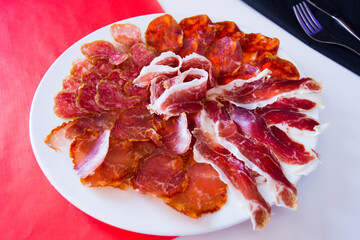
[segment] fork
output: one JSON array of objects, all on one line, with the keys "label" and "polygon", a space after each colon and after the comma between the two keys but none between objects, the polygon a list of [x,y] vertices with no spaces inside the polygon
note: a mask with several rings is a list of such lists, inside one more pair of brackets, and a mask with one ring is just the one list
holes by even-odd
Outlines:
[{"label": "fork", "polygon": [[324,29],[315,17],[305,2],[301,2],[292,7],[296,16],[296,17],[301,26],[307,35],[314,40],[319,42],[337,45],[344,47],[352,51],[358,55],[360,56],[360,50],[356,50],[340,41],[333,37],[329,32]]}]

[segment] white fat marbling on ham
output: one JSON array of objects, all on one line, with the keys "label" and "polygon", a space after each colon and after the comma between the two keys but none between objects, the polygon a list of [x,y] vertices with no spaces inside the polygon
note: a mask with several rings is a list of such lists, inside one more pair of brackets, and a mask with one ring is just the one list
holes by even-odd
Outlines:
[{"label": "white fat marbling on ham", "polygon": [[[307,78],[297,80],[275,79],[271,79],[271,70],[265,69],[254,77],[247,80],[237,79],[227,84],[210,89],[207,93],[207,98],[213,100],[219,98],[230,102],[237,106],[249,109],[253,109],[271,104],[275,102],[282,97],[298,97],[300,96],[306,98],[308,94],[312,95],[320,93],[322,89],[322,84],[315,82],[313,79]],[[270,88],[276,85],[276,89],[271,90]],[[261,91],[261,95],[258,95],[257,91]]]},{"label": "white fat marbling on ham", "polygon": [[182,63],[182,58],[179,56],[172,52],[163,52],[161,55],[153,59],[150,65],[143,67],[138,77],[134,79],[133,84],[140,87],[145,87],[149,85],[153,79],[158,77],[161,76],[176,76],[178,73]]},{"label": "white fat marbling on ham", "polygon": [[196,112],[202,109],[202,105],[201,101],[205,98],[207,87],[208,74],[205,70],[199,69],[190,69],[180,74],[180,79],[176,80],[176,84],[171,85],[168,89],[165,89],[161,95],[156,99],[150,96],[151,102],[148,106],[148,108],[150,111],[159,115],[172,116],[176,116],[183,112]]}]

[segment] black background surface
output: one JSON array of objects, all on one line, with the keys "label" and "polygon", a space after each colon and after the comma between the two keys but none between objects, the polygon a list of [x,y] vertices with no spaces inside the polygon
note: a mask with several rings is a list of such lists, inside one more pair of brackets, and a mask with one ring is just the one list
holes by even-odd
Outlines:
[{"label": "black background surface", "polygon": [[[320,43],[315,41],[308,37],[299,24],[296,18],[292,6],[302,1],[296,0],[242,0],[247,4],[284,29],[312,48],[318,51],[360,76],[360,56],[359,56],[347,49],[335,45]],[[334,15],[339,17],[343,20],[354,30],[360,35],[360,0],[312,0],[312,2]],[[324,14],[311,7],[312,11],[324,28],[330,27],[335,30],[337,30],[334,36],[344,41],[348,41],[355,45],[360,49],[360,42],[358,41],[348,33],[342,29],[335,23],[331,22]],[[307,6],[311,6],[308,2]]]}]

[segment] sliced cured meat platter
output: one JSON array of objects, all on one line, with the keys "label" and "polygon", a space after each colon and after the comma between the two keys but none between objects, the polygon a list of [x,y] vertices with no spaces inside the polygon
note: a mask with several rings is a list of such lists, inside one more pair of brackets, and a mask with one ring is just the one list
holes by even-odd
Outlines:
[{"label": "sliced cured meat platter", "polygon": [[121,21],[95,31],[74,44],[57,59],[44,76],[34,96],[30,116],[30,136],[34,152],[41,169],[54,187],[71,203],[94,218],[114,226],[136,232],[159,235],[186,235],[203,233],[228,227],[250,219],[254,229],[264,229],[271,219],[273,205],[296,209],[298,204],[296,184],[301,177],[313,171],[319,163],[319,156],[315,150],[317,135],[327,126],[318,122],[318,109],[322,107],[319,95],[323,87],[321,83],[304,76],[281,47],[277,38],[252,33],[239,23],[204,15],[194,16],[174,16],[159,14],[138,17]]}]

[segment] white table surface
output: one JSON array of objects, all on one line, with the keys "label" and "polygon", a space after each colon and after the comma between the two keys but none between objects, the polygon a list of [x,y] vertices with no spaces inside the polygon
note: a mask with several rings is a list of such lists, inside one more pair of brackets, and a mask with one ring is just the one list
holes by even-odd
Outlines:
[{"label": "white table surface", "polygon": [[158,0],[165,11],[170,14],[185,14],[189,16],[204,14],[224,18],[238,22],[247,27],[270,37],[276,37],[280,39],[280,47],[284,49],[305,75],[309,76],[320,82],[324,83],[325,87],[322,97],[326,108],[320,111],[320,122],[331,124],[329,128],[319,136],[318,144],[316,149],[320,155],[322,163],[315,171],[301,179],[298,185],[298,194],[299,206],[297,212],[282,208],[273,207],[273,215],[267,228],[262,231],[253,231],[250,221],[222,230],[200,235],[179,237],[178,240],[219,240],[245,239],[249,240],[260,239],[290,239],[294,240],[301,239],[360,239],[360,127],[360,77],[338,64],[307,46],[244,3],[239,0]]}]

